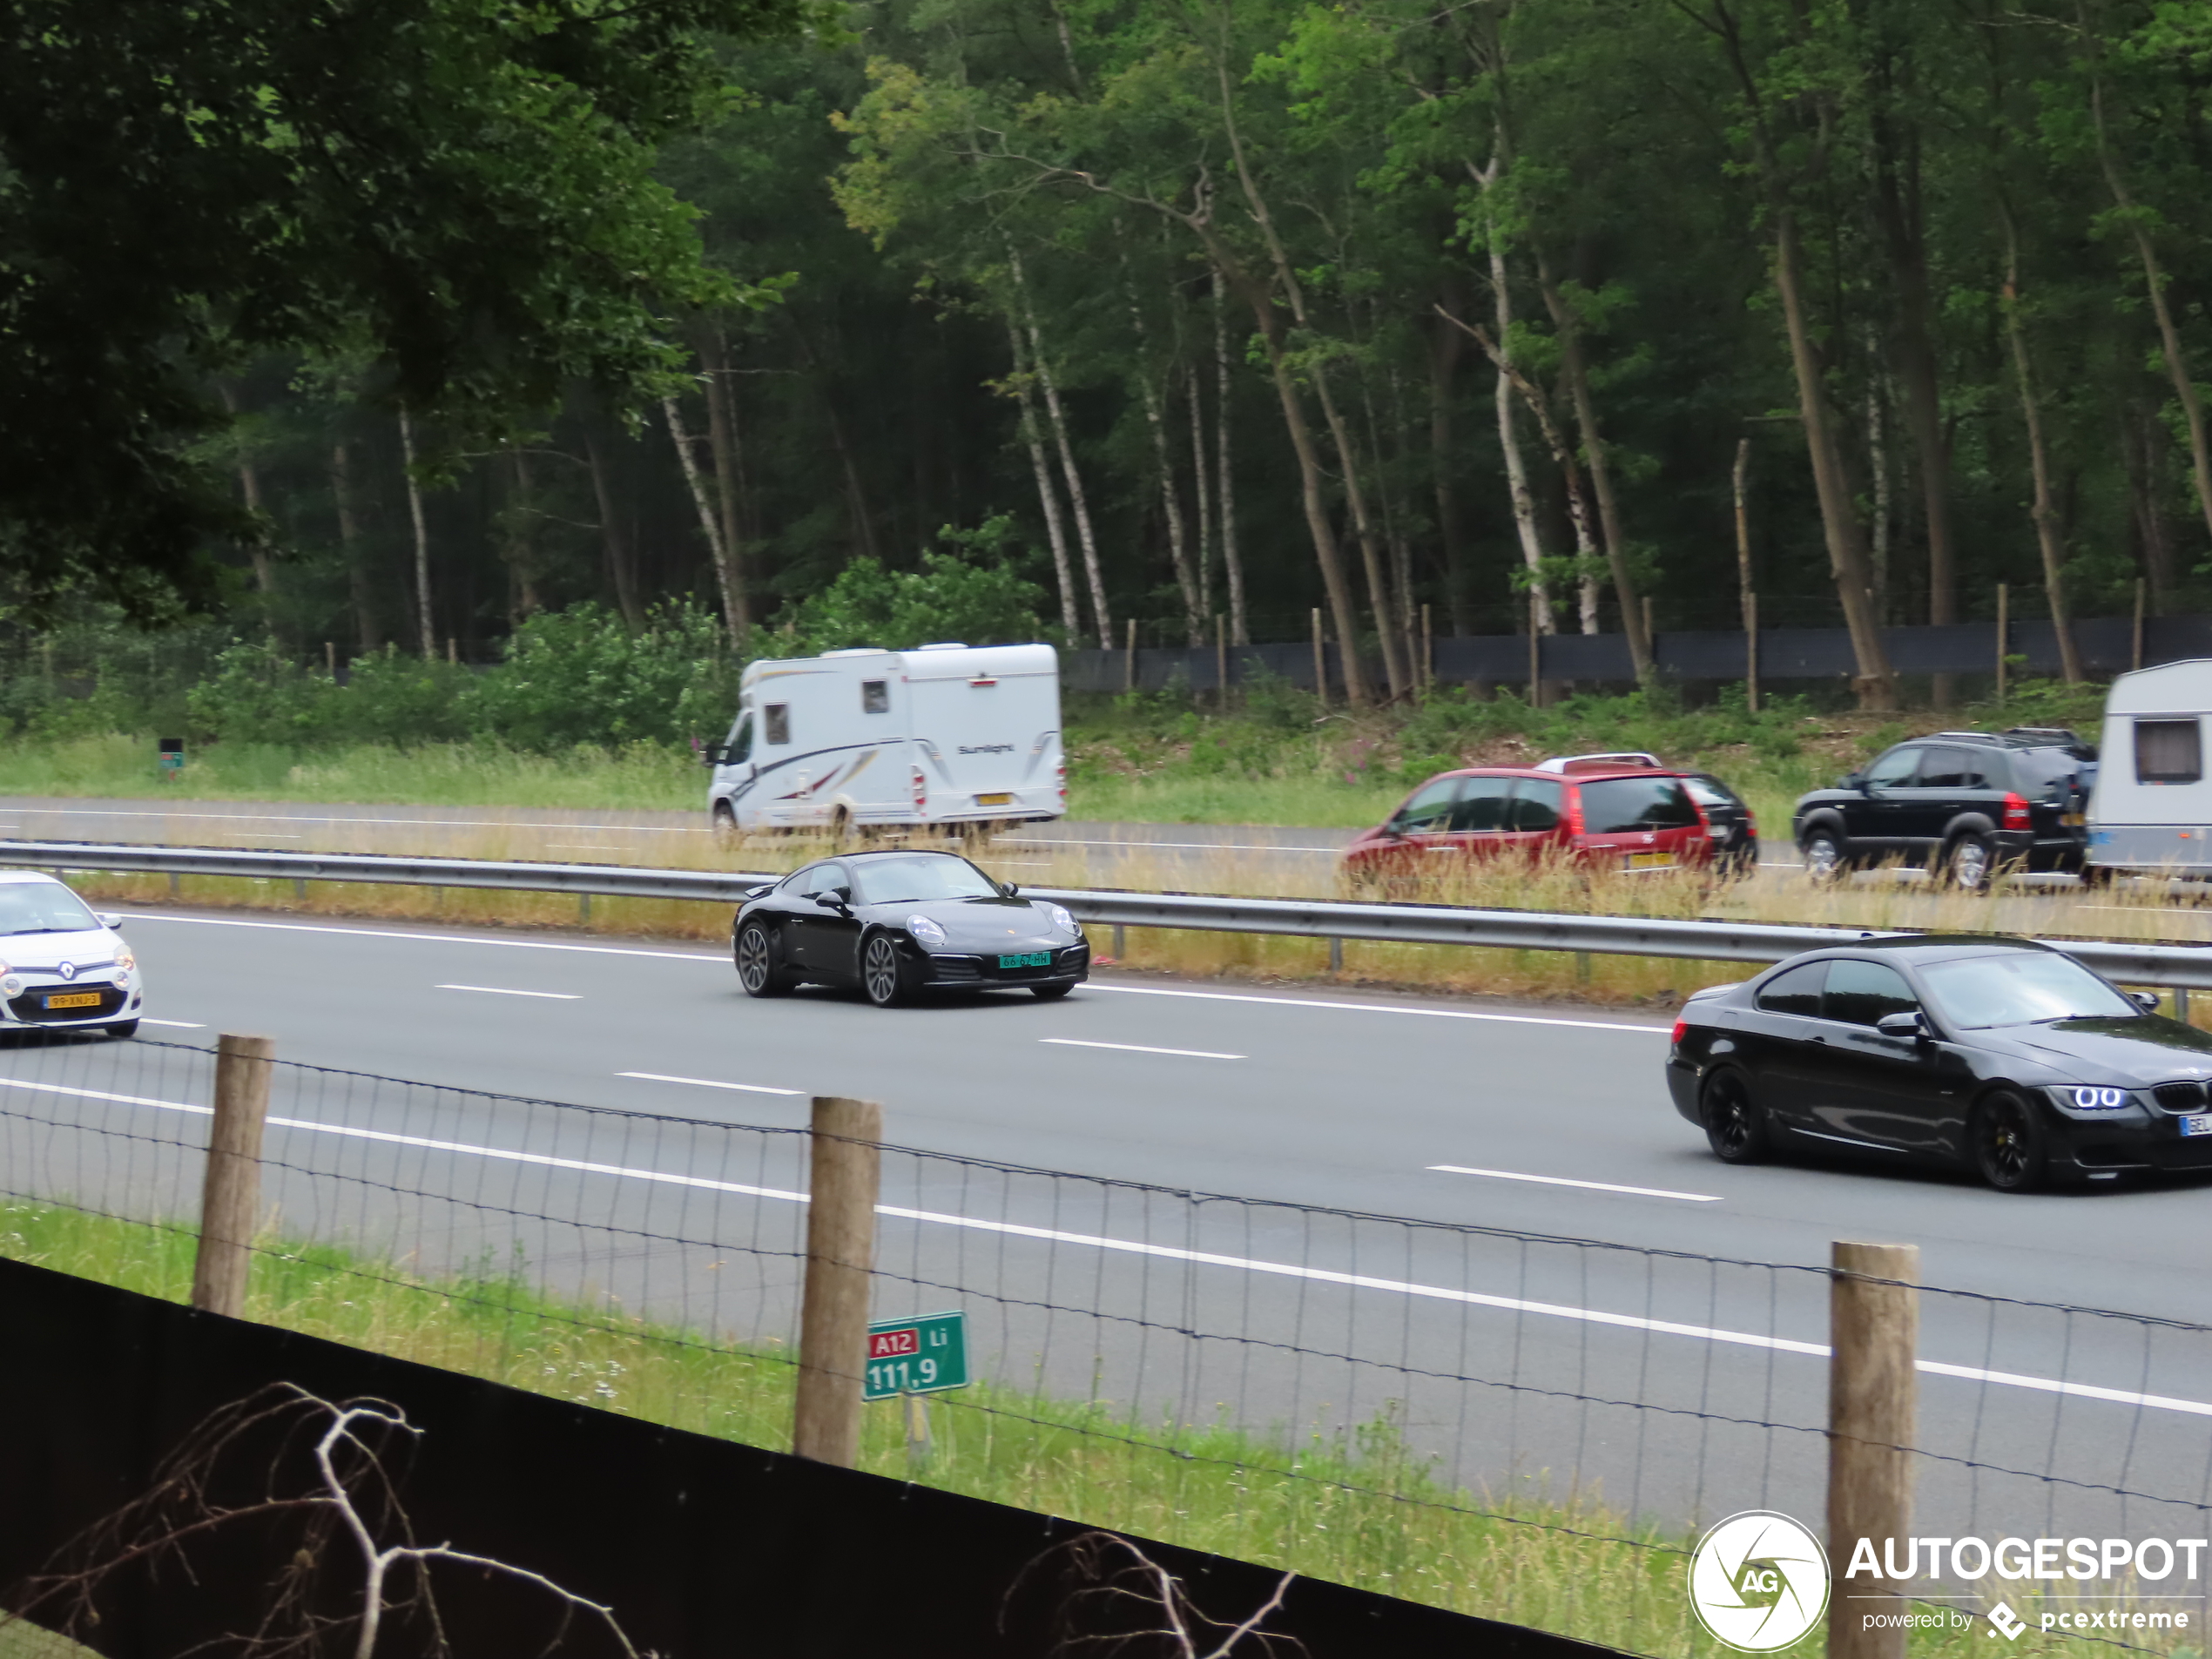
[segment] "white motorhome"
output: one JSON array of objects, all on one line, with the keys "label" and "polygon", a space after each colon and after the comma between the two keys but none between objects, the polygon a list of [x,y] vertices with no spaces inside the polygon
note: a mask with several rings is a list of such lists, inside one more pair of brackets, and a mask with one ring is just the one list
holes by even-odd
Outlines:
[{"label": "white motorhome", "polygon": [[2107,698],[2098,775],[2087,813],[2087,862],[2093,870],[2212,873],[2212,779],[2206,772],[2206,725],[2212,718],[2212,659],[2171,663],[2117,676]]},{"label": "white motorhome", "polygon": [[752,663],[744,673],[739,708],[727,739],[706,752],[712,772],[708,803],[716,830],[725,834],[786,828],[862,829],[1017,822],[1059,817],[1066,808],[1056,652],[1046,644],[974,647],[946,643],[900,652],[868,648],[831,651],[816,658]]}]

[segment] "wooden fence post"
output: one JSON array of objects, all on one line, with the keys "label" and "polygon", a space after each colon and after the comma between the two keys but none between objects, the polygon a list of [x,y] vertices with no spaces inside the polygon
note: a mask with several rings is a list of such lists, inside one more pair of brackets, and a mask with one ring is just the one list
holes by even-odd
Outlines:
[{"label": "wooden fence post", "polygon": [[1746,633],[1747,671],[1747,710],[1755,715],[1758,710],[1758,633],[1757,597],[1756,592],[1747,591],[1743,597]]},{"label": "wooden fence post", "polygon": [[1909,1548],[1912,1445],[1915,1440],[1918,1248],[1837,1241],[1831,1246],[1831,1345],[1829,1426],[1828,1547],[1831,1575],[1827,1648],[1830,1659],[1904,1659],[1906,1632],[1878,1620],[1871,1629],[1866,1615],[1905,1612],[1905,1586],[1885,1578],[1847,1577],[1849,1564],[1861,1538],[1871,1540],[1878,1561],[1892,1539],[1900,1552]]},{"label": "wooden fence post", "polygon": [[1528,705],[1533,708],[1541,706],[1541,651],[1539,625],[1540,600],[1536,590],[1531,588],[1528,604]]},{"label": "wooden fence post", "polygon": [[1130,618],[1127,626],[1124,676],[1124,692],[1133,692],[1136,688],[1137,624],[1136,618]]},{"label": "wooden fence post", "polygon": [[1997,583],[1996,663],[1996,700],[2001,705],[2006,695],[2007,667],[2006,659],[2008,644],[2008,589],[2006,583]]},{"label": "wooden fence post", "polygon": [[1317,697],[1321,706],[1325,709],[1328,703],[1326,662],[1321,610],[1316,606],[1312,612],[1312,638]]},{"label": "wooden fence post", "polygon": [[1421,607],[1421,638],[1422,647],[1420,674],[1418,679],[1420,691],[1425,695],[1433,691],[1435,684],[1432,606],[1425,602]]},{"label": "wooden fence post", "polygon": [[1217,707],[1225,712],[1229,705],[1229,675],[1226,644],[1226,620],[1224,615],[1216,613],[1215,647],[1217,674]]},{"label": "wooden fence post", "polygon": [[880,1184],[881,1109],[877,1103],[819,1096],[813,1100],[809,1212],[792,1442],[795,1454],[848,1467],[856,1464],[860,1446],[875,1212]]},{"label": "wooden fence post", "polygon": [[269,1098],[273,1041],[263,1036],[223,1034],[218,1040],[213,1109],[204,1181],[200,1231],[191,1298],[194,1308],[233,1318],[245,1317],[253,1236],[260,1209],[260,1158]]}]

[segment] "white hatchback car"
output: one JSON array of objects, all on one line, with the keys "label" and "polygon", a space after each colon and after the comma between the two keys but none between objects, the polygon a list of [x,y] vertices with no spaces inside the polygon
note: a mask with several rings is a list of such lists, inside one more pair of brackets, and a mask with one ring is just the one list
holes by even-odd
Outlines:
[{"label": "white hatchback car", "polygon": [[92,914],[68,887],[48,875],[27,872],[0,872],[0,1033],[37,1029],[90,1029],[128,1038],[138,1030],[144,990],[134,954],[120,936],[120,917]]}]

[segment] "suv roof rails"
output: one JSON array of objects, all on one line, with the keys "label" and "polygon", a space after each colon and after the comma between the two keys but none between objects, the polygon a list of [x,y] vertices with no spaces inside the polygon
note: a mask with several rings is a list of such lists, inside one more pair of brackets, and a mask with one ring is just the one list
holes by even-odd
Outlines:
[{"label": "suv roof rails", "polygon": [[2094,747],[2069,728],[2037,726],[2014,726],[2000,732],[1952,731],[1933,732],[1918,742],[1939,739],[2005,745],[2009,741],[2013,745],[2064,748],[2083,758],[2094,758]]},{"label": "suv roof rails", "polygon": [[1574,768],[1596,768],[1608,766],[1636,766],[1656,770],[1669,770],[1658,758],[1646,752],[1615,752],[1571,756],[1553,756],[1537,763],[1534,770],[1563,774]]}]

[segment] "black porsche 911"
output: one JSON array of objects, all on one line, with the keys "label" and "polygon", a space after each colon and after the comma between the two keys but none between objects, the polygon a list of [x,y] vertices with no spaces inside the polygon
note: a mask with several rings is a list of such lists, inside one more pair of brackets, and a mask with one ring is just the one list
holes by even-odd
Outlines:
[{"label": "black porsche 911", "polygon": [[1967,1168],[2002,1191],[2027,1190],[2054,1179],[2110,1178],[2125,1171],[2212,1170],[2212,1036],[2157,1013],[2155,995],[2130,996],[2060,950],[2031,941],[1996,937],[1925,935],[1865,940],[1791,958],[1748,982],[1700,990],[1684,1005],[1671,1042],[1666,1076],[1676,1109],[1703,1130],[1716,1157],[1743,1163],[1795,1150],[1886,1155]]},{"label": "black porsche 911", "polygon": [[1062,996],[1087,977],[1090,952],[1071,913],[1058,904],[1022,897],[1013,883],[1000,883],[957,853],[891,849],[842,855],[808,865],[779,883],[753,889],[732,921],[732,954],[741,986],[752,997],[773,997],[805,982],[859,987],[879,1007],[895,1006],[924,991],[1022,988],[1045,1000]]}]

